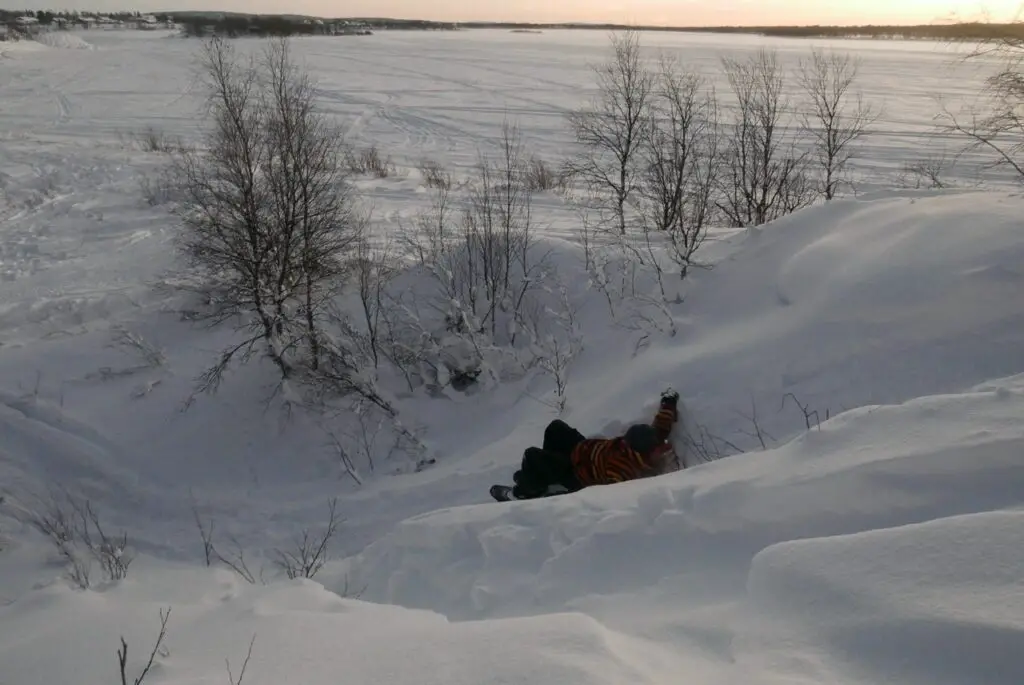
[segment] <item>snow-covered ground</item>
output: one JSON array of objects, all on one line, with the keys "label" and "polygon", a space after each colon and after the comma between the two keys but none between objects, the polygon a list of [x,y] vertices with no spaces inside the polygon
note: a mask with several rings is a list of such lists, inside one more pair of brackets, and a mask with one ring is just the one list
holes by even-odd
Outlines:
[{"label": "snow-covered ground", "polygon": [[[145,683],[227,683],[226,658],[236,679],[254,634],[246,685],[278,683],[674,683],[999,684],[1023,681],[1024,607],[1021,594],[1024,413],[1024,199],[1014,189],[894,190],[901,164],[956,143],[928,138],[936,93],[961,102],[979,82],[940,45],[844,42],[864,59],[864,87],[886,110],[858,163],[859,195],[749,231],[719,231],[707,251],[716,268],[694,273],[673,313],[678,335],[657,334],[636,354],[638,332],[611,325],[602,296],[589,291],[571,212],[554,195],[537,198],[545,241],[584,325],[584,351],[572,368],[565,419],[591,435],[648,418],[666,384],[681,390],[689,422],[748,452],[655,479],[541,501],[498,505],[487,499],[487,485],[508,480],[519,456],[553,417],[550,382],[536,378],[468,396],[398,398],[402,420],[420,433],[437,464],[415,473],[403,459],[385,460],[360,488],[347,479],[328,443],[331,421],[299,415],[286,422],[261,402],[268,376],[255,367],[230,376],[221,392],[183,413],[180,404],[224,337],[179,322],[158,284],[173,264],[173,221],[142,198],[140,182],[160,161],[130,142],[146,126],[187,139],[199,130],[190,41],[154,34],[82,32],[70,40],[0,47],[0,391],[0,684],[116,682],[118,638],[128,640],[128,682],[138,676],[157,636],[160,609],[171,608],[167,638]],[[472,32],[429,34],[395,32],[365,40],[313,39],[296,43],[323,86],[324,104],[348,122],[354,142],[376,145],[400,166],[395,178],[360,181],[383,234],[430,203],[415,164],[428,155],[464,174],[508,114],[521,123],[530,147],[554,162],[570,143],[562,112],[587,94],[586,63],[602,57],[601,34]],[[109,531],[126,530],[138,555],[124,581],[73,590],[53,547],[30,527],[26,514],[57,486],[87,496]],[[342,522],[327,566],[311,581],[281,579],[271,556],[303,530],[320,526],[335,495]],[[645,44],[673,46],[689,62],[711,68],[720,54],[752,49],[755,38],[651,36]],[[226,552],[238,544],[259,581],[251,585],[221,564],[206,568],[194,509]],[[163,349],[163,364],[148,367],[130,350],[110,345],[118,325]],[[809,45],[800,41],[771,41],[790,59]],[[794,398],[816,414],[809,431]],[[967,166],[953,180],[974,182]]]}]

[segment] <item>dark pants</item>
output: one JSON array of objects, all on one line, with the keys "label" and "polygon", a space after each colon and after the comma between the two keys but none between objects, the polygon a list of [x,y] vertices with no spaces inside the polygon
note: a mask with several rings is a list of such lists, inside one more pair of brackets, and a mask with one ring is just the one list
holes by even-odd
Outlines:
[{"label": "dark pants", "polygon": [[573,471],[570,455],[573,449],[587,438],[561,420],[555,420],[549,424],[545,430],[542,448],[530,447],[524,453],[521,470],[516,472],[514,476],[515,483],[514,494],[520,498],[531,498],[543,496],[551,485],[559,485],[574,493],[581,487]]}]

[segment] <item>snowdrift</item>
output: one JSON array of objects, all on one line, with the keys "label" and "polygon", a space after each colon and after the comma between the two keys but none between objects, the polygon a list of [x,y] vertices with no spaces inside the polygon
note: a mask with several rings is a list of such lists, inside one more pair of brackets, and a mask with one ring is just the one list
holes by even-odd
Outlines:
[{"label": "snowdrift", "polygon": [[598,375],[578,374],[573,406],[603,419],[645,400],[667,381],[676,384],[694,418],[745,448],[759,448],[749,416],[755,411],[762,429],[780,441],[807,427],[794,398],[822,418],[861,406],[901,402],[924,395],[961,391],[985,380],[1020,373],[1024,343],[1024,301],[1018,295],[1024,284],[1024,202],[1019,195],[1002,193],[923,192],[844,200],[806,210],[770,225],[733,234],[710,246],[715,268],[695,273],[678,313],[681,329],[677,338],[653,347],[635,362],[606,364]]},{"label": "snowdrift", "polygon": [[[142,671],[160,626],[159,612],[171,606],[167,638],[147,681],[171,684],[226,682],[225,659],[237,679],[251,640],[254,650],[243,681],[260,685],[299,681],[313,685],[333,683],[420,683],[427,685],[519,684],[553,682],[581,685],[629,682],[654,683],[641,651],[631,654],[619,638],[589,617],[577,614],[479,624],[451,624],[439,615],[342,599],[310,581],[294,581],[267,587],[244,585],[227,572],[206,573],[154,571],[143,588],[130,582],[103,594],[81,594],[55,586],[38,591],[32,601],[0,608],[3,676],[19,683],[106,682],[117,678],[117,637],[123,634],[129,644],[128,682]],[[61,659],[47,657],[42,645],[62,645]],[[153,592],[162,583],[164,593]],[[16,626],[18,635],[7,634]]]},{"label": "snowdrift", "polygon": [[[589,685],[676,683],[681,672],[694,682],[724,685],[737,682],[863,685],[877,682],[1016,685],[1024,675],[1018,655],[1024,642],[1024,603],[1019,592],[1019,570],[1024,561],[1024,515],[1021,511],[1024,377],[1015,377],[966,392],[847,412],[775,451],[733,458],[667,477],[547,500],[453,508],[407,520],[355,558],[332,564],[316,580],[248,585],[226,570],[171,566],[147,558],[119,585],[77,593],[61,582],[43,583],[0,606],[0,659],[5,677],[18,682],[107,682],[116,672],[116,636],[125,635],[130,645],[129,675],[140,671],[157,635],[159,609],[172,607],[168,636],[150,677],[172,685],[223,680],[225,657],[236,675],[255,634],[245,682],[266,685],[299,679],[312,685],[338,682],[455,684],[556,682]],[[6,556],[29,569],[32,550],[26,546]],[[341,593],[405,608],[342,598]]]},{"label": "snowdrift", "polygon": [[462,619],[566,608],[592,595],[641,591],[669,578],[680,577],[677,601],[709,596],[704,585],[721,586],[729,575],[741,591],[752,559],[768,546],[789,540],[849,534],[912,524],[951,516],[997,510],[1019,504],[1024,477],[1019,471],[1019,453],[1024,433],[1019,417],[1024,405],[1024,378],[982,392],[922,398],[900,405],[871,407],[847,412],[780,448],[768,452],[747,454],[645,482],[590,490],[557,500],[447,509],[408,520],[344,565],[349,584],[368,587],[365,597],[384,602],[435,610]]},{"label": "snowdrift", "polygon": [[38,42],[49,47],[60,49],[89,50],[95,49],[94,46],[79,36],[65,31],[57,31],[53,32],[43,32],[33,37],[33,39]]},{"label": "snowdrift", "polygon": [[444,510],[409,520],[333,572],[351,587],[366,587],[364,599],[434,610],[460,620],[581,611],[612,628],[642,635],[706,669],[717,665],[750,682],[913,683],[1019,683],[1024,671],[1017,656],[1024,643],[1024,601],[1017,590],[1024,549],[1020,455],[1024,445],[1024,378],[1019,377],[965,394],[922,398],[903,404],[848,411],[778,450],[742,456],[650,481],[591,490],[560,499]]}]

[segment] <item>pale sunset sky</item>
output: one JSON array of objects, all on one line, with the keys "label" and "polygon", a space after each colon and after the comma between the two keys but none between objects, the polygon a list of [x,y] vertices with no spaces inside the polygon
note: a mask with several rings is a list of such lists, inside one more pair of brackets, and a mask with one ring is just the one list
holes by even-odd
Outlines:
[{"label": "pale sunset sky", "polygon": [[327,16],[417,18],[449,21],[472,20],[558,22],[572,21],[693,26],[730,25],[931,23],[955,20],[984,19],[1003,22],[1021,17],[1022,0],[219,0],[215,2],[208,0],[0,0],[0,7],[11,9],[73,9],[106,11],[124,9],[145,11],[194,9],[273,13],[283,12]]}]

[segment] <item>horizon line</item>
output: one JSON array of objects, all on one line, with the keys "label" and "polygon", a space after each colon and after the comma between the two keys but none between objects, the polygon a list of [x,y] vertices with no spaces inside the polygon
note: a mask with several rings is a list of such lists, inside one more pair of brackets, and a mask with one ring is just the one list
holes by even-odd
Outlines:
[{"label": "horizon line", "polygon": [[[564,27],[580,27],[646,30],[678,30],[692,31],[722,29],[839,28],[845,29],[860,28],[921,28],[964,25],[983,25],[997,27],[1014,26],[1024,24],[1024,20],[1018,19],[1010,21],[960,20],[937,21],[929,23],[827,23],[729,24],[684,25],[662,24],[632,24],[601,21],[563,21],[493,20],[482,19],[468,20],[445,20],[421,18],[406,18],[366,15],[331,16],[284,12],[250,12],[212,9],[194,10],[151,10],[147,12],[133,9],[111,10],[103,11],[83,9],[70,11],[82,14],[102,15],[132,13],[158,15],[213,14],[266,17],[296,17],[333,20],[354,19],[399,22],[412,22],[446,24],[509,26]],[[11,13],[34,11],[26,9],[16,10],[0,10]],[[56,13],[64,10],[41,9],[34,12],[44,11]]]}]

